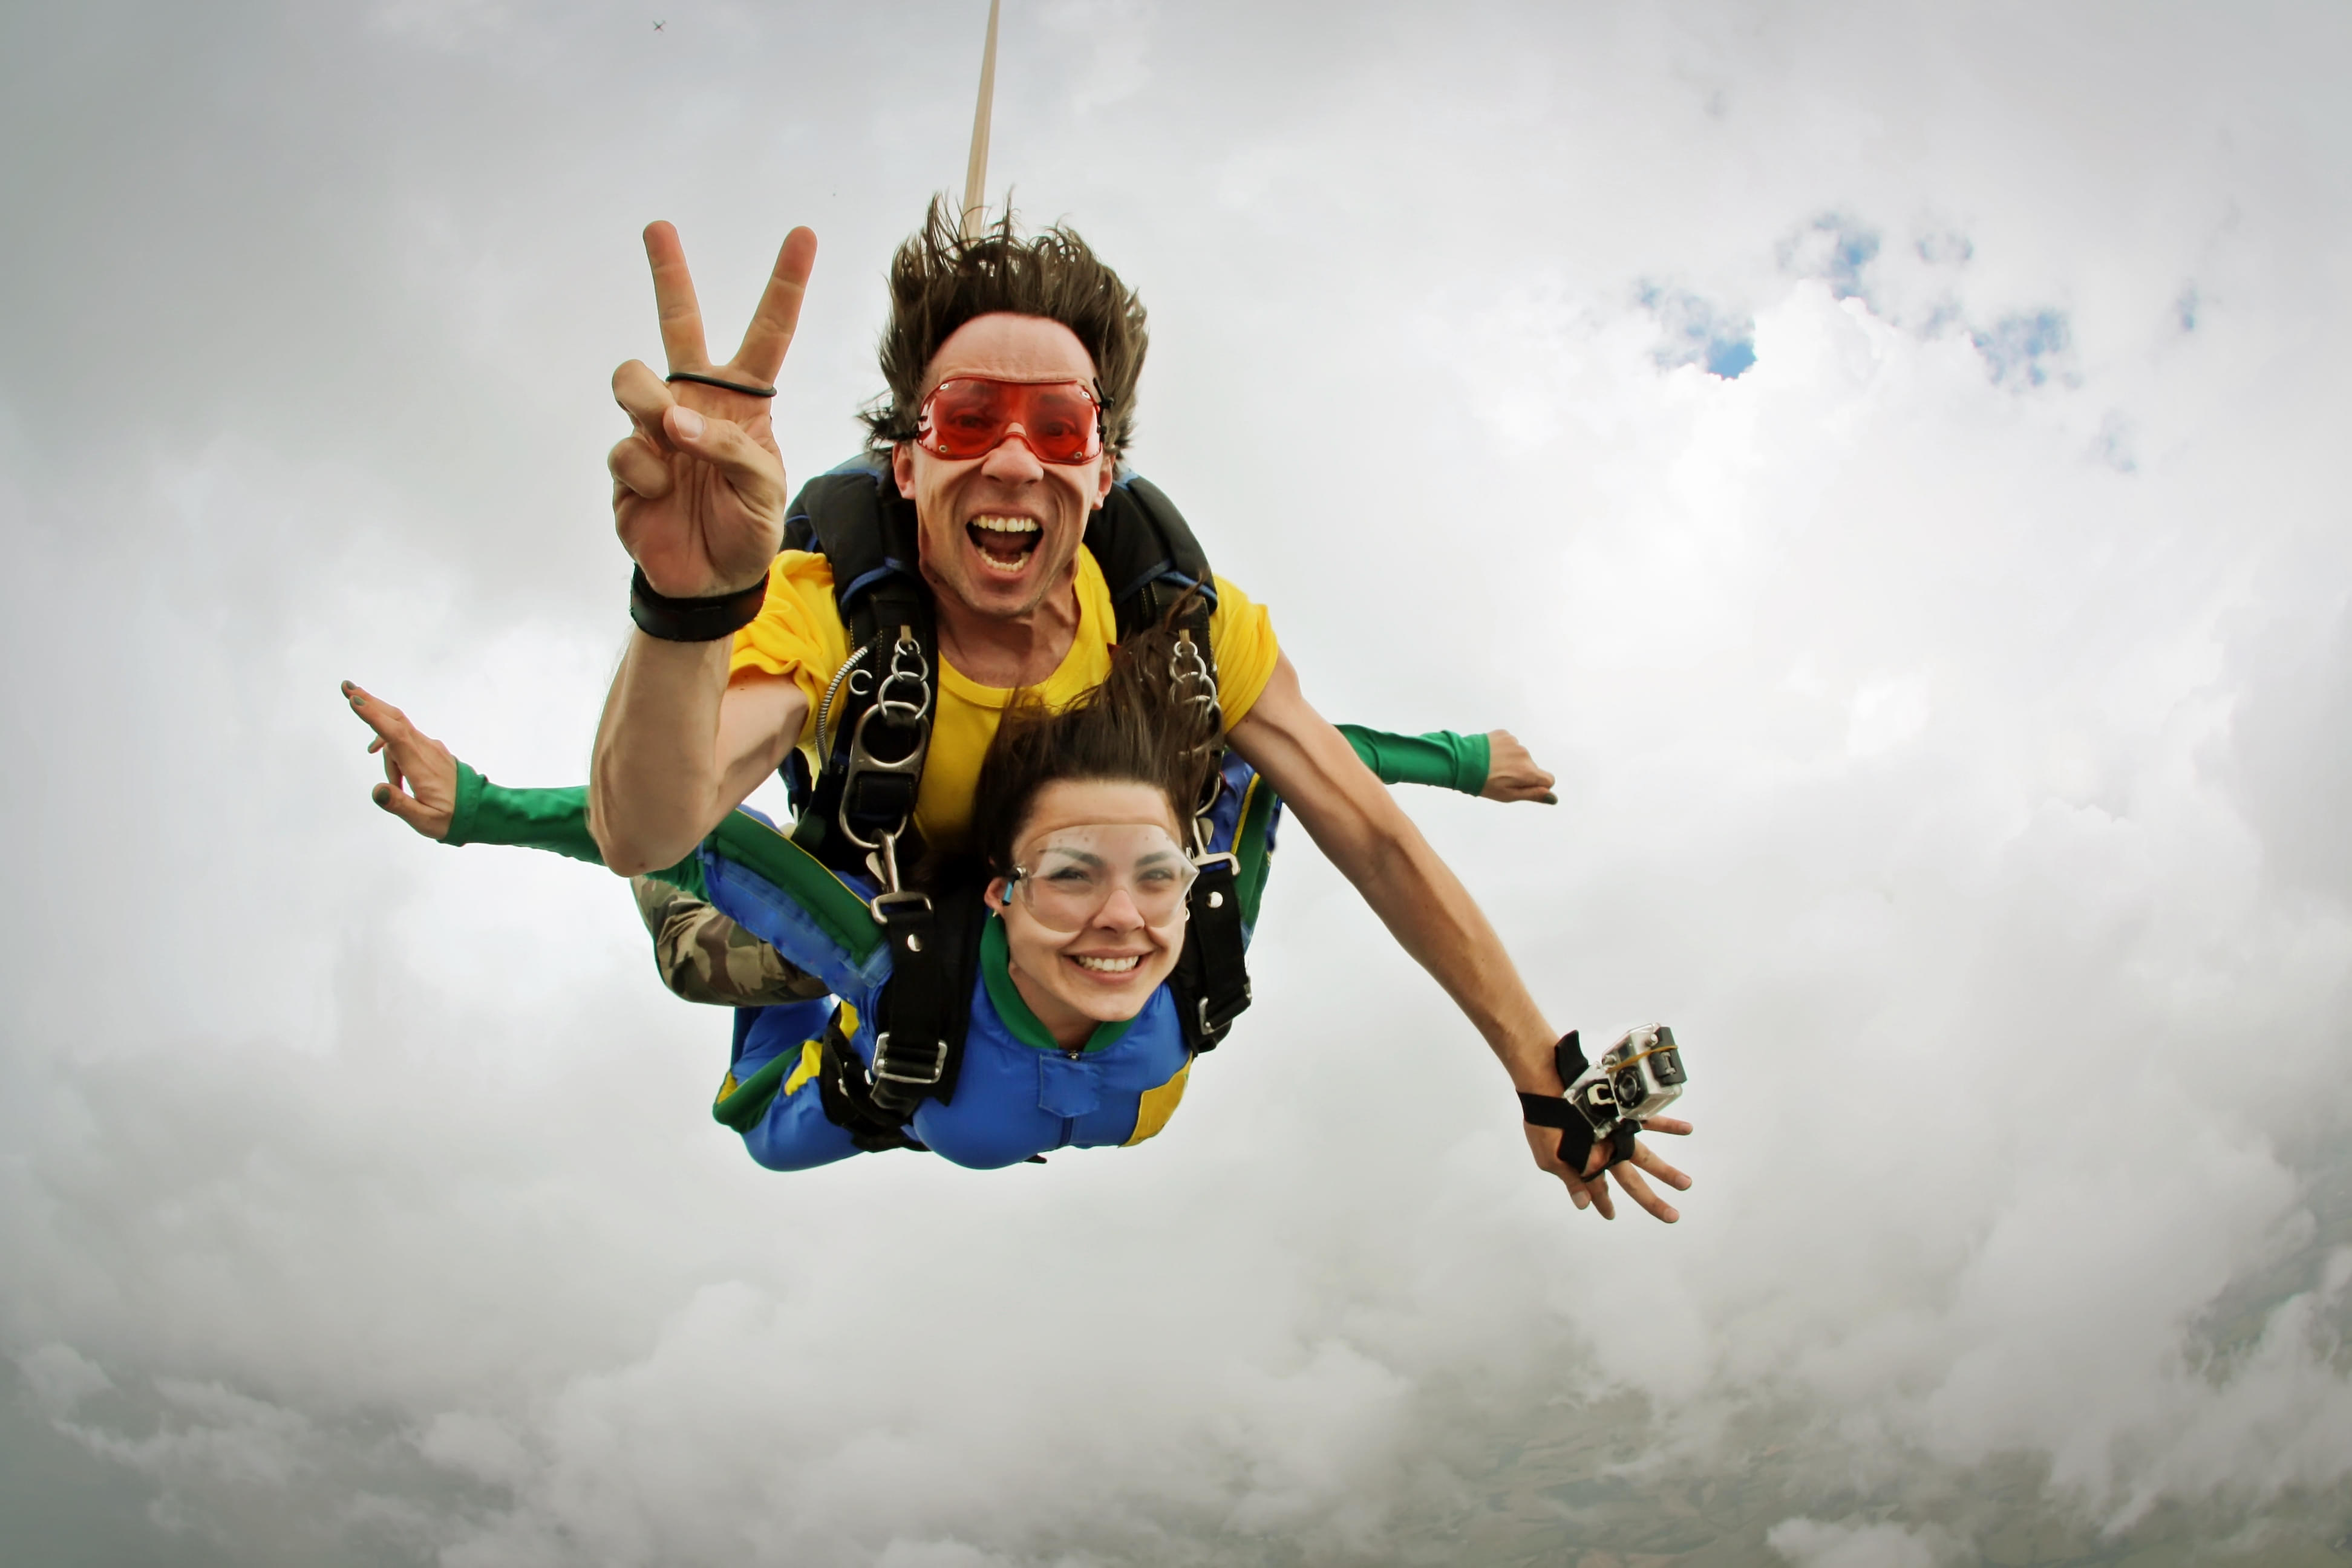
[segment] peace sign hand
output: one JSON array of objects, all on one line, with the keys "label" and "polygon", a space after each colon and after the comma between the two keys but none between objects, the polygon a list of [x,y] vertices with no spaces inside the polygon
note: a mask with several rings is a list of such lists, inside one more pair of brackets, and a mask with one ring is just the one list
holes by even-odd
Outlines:
[{"label": "peace sign hand", "polygon": [[[613,392],[635,429],[609,453],[616,532],[656,591],[672,597],[706,597],[744,589],[763,578],[782,542],[786,483],[765,398],[691,382],[669,384],[642,362],[632,360],[614,372]],[[680,242],[671,224],[656,221],[645,232],[668,369],[755,385],[772,385],[793,334],[817,246],[813,232],[801,226],[789,233],[739,351],[728,364],[713,366],[708,358],[702,318]]]}]

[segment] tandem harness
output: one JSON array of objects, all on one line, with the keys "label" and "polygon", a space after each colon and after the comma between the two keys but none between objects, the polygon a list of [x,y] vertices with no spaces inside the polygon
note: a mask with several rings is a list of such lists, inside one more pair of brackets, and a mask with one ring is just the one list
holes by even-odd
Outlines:
[{"label": "tandem harness", "polygon": [[[850,652],[822,697],[815,714],[816,778],[796,748],[782,768],[794,816],[793,842],[832,868],[870,874],[882,887],[870,904],[888,943],[894,971],[878,1001],[871,1079],[837,1027],[827,1031],[823,1080],[828,1116],[880,1148],[909,1145],[903,1128],[925,1098],[950,1101],[959,1068],[977,959],[984,874],[967,868],[950,877],[936,894],[904,888],[900,864],[918,856],[920,838],[909,837],[936,708],[940,660],[931,592],[920,576],[916,508],[898,492],[886,456],[871,453],[808,482],[788,510],[782,546],[826,557]],[[1174,504],[1147,479],[1122,474],[1089,521],[1084,539],[1112,592],[1118,638],[1157,625],[1186,593],[1199,590],[1181,619],[1171,679],[1185,700],[1204,705],[1218,752],[1223,731],[1209,631],[1215,591],[1207,559]],[[1209,817],[1225,781],[1214,766],[1193,816],[1192,854],[1200,871],[1189,894],[1186,940],[1171,979],[1190,1053],[1214,1049],[1250,1002],[1235,855],[1209,853]]]}]

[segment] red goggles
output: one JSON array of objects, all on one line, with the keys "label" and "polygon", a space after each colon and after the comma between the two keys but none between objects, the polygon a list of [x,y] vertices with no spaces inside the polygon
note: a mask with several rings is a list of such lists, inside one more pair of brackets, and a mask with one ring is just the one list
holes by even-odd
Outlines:
[{"label": "red goggles", "polygon": [[920,405],[915,444],[950,461],[982,458],[1001,445],[1009,434],[1016,434],[1041,461],[1057,464],[1076,464],[1092,460],[1103,452],[1101,404],[1092,389],[1078,381],[1028,383],[959,376],[940,383]]}]

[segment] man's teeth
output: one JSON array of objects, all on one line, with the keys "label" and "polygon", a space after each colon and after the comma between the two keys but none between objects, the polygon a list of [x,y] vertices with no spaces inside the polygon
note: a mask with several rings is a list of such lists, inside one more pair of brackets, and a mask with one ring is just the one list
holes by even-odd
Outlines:
[{"label": "man's teeth", "polygon": [[[970,525],[975,533],[975,543],[986,567],[1002,574],[1017,575],[1024,572],[1042,531],[1035,521],[1022,517],[987,515],[972,518]],[[1010,552],[1009,555],[997,553],[997,546]]]},{"label": "man's teeth", "polygon": [[1100,957],[1074,954],[1075,962],[1082,967],[1097,972],[1120,973],[1131,972],[1139,963],[1141,955],[1130,955],[1120,957]]}]

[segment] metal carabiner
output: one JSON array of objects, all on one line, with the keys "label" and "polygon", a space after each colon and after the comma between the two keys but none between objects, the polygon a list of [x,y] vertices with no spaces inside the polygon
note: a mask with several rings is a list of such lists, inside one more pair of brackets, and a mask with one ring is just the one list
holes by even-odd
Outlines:
[{"label": "metal carabiner", "polygon": [[[933,702],[929,668],[910,627],[902,626],[892,652],[890,669],[877,680],[874,698],[852,731],[836,819],[843,833],[852,845],[869,850],[882,849],[905,830],[913,815],[913,794],[898,821],[877,839],[864,838],[851,823],[852,810],[861,798],[861,784],[868,779],[904,776],[913,781],[913,791],[918,791],[929,741],[929,717]],[[877,756],[867,733],[878,720],[884,731],[911,731],[912,738],[902,755],[888,760]],[[911,685],[912,696],[901,693]]]},{"label": "metal carabiner", "polygon": [[1193,749],[1197,754],[1221,743],[1223,731],[1222,709],[1217,688],[1202,653],[1189,628],[1181,630],[1170,661],[1170,678],[1177,702],[1196,708],[1197,731],[1204,737]]}]

